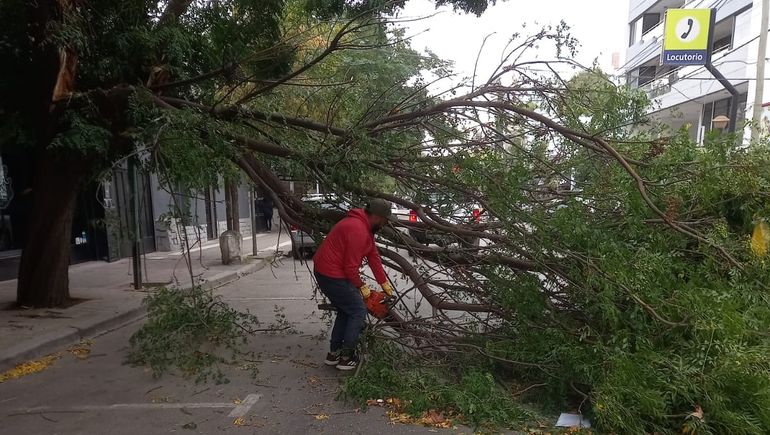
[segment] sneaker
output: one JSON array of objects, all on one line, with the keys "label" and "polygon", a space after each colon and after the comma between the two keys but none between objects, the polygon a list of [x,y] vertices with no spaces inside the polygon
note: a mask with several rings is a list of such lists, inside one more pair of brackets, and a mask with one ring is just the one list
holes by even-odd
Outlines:
[{"label": "sneaker", "polygon": [[356,369],[358,362],[358,357],[348,357],[344,356],[340,358],[339,362],[336,366],[337,369],[343,371],[348,371]]},{"label": "sneaker", "polygon": [[326,357],[325,362],[324,360],[325,365],[330,366],[336,366],[340,361],[340,356],[339,352],[329,352]]}]

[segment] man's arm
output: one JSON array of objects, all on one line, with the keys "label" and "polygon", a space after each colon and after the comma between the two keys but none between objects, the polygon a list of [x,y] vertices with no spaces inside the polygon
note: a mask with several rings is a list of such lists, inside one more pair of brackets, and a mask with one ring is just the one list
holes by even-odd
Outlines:
[{"label": "man's arm", "polygon": [[347,231],[346,236],[343,258],[344,272],[346,277],[356,288],[360,288],[364,283],[360,276],[359,271],[361,265],[362,255],[366,245],[366,239],[354,231]]},{"label": "man's arm", "polygon": [[367,260],[370,268],[376,279],[378,284],[388,283],[388,278],[384,270],[381,259],[377,249],[376,244],[373,244],[371,250],[367,254]]}]

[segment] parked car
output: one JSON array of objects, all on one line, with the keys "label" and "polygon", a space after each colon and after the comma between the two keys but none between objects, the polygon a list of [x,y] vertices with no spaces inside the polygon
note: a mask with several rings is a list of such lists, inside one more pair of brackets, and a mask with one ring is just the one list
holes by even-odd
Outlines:
[{"label": "parked car", "polygon": [[[477,237],[467,236],[456,236],[431,228],[419,228],[411,227],[408,234],[416,241],[425,245],[433,244],[444,247],[448,246],[454,243],[458,243],[462,242],[467,245],[475,246],[479,246],[481,240]],[[454,206],[449,213],[442,213],[437,210],[433,210],[436,214],[451,224],[460,225],[465,225],[473,223],[479,223],[482,221],[481,210],[478,206],[472,208],[460,206]],[[409,210],[409,222],[417,223],[422,221],[415,210]]]},{"label": "parked car", "polygon": [[398,222],[402,223],[410,221],[410,210],[407,208],[400,205],[401,204],[392,203],[391,210],[391,216]]},{"label": "parked car", "polygon": [[[418,228],[409,224],[422,222],[416,210],[410,210],[395,204],[391,213],[399,223],[404,223],[410,236],[416,241],[425,245],[433,244],[446,247],[454,243],[462,242],[467,245],[479,246],[480,242],[479,237],[457,237],[432,228]],[[479,206],[471,201],[457,202],[441,197],[437,194],[429,194],[422,198],[416,199],[428,204],[440,204],[429,209],[446,221],[456,225],[465,225],[487,221],[486,217]]]},{"label": "parked car", "polygon": [[[290,227],[290,233],[292,245],[292,255],[295,259],[306,258],[311,258],[315,253],[318,247],[318,243],[311,234],[301,230],[292,224]],[[345,202],[340,200],[334,195],[311,194],[302,198],[303,203],[308,206],[323,209],[334,209],[342,211],[346,211],[349,207]]]}]

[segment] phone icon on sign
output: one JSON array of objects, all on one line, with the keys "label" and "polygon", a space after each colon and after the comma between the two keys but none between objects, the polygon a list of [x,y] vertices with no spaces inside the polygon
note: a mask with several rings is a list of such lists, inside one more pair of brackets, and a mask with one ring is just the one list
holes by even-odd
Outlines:
[{"label": "phone icon on sign", "polygon": [[686,40],[692,31],[693,29],[694,21],[691,17],[687,19],[687,24],[688,28],[687,29],[681,36],[681,40]]}]

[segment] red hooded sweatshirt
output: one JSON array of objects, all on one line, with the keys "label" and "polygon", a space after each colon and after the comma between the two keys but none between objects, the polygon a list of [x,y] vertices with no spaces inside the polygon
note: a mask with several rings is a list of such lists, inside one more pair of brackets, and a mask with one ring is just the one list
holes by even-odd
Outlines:
[{"label": "red hooded sweatshirt", "polygon": [[321,244],[314,257],[314,268],[320,274],[330,278],[346,279],[358,288],[364,284],[359,274],[359,269],[365,257],[378,283],[387,282],[387,277],[382,266],[382,262],[376,247],[370,223],[364,209],[353,209],[347,212],[347,216],[335,225]]}]

